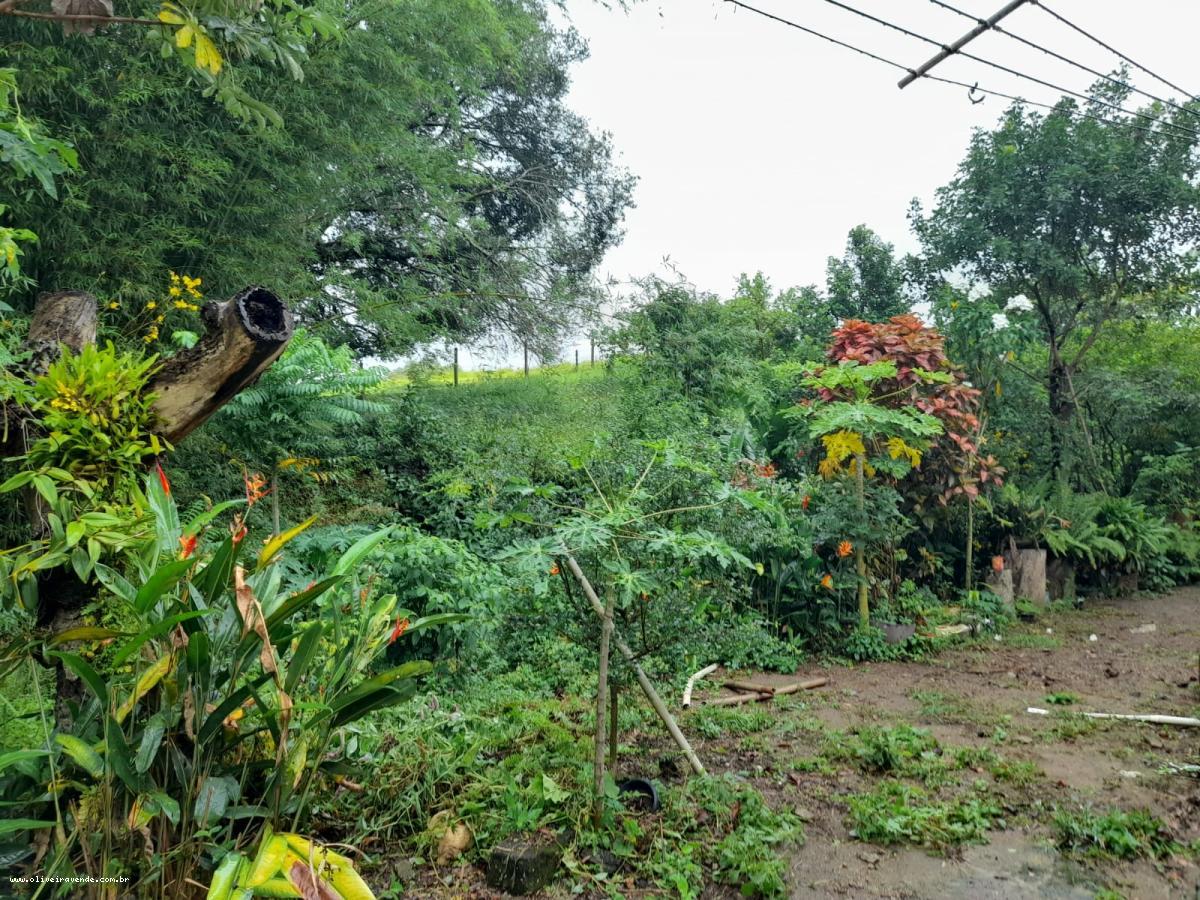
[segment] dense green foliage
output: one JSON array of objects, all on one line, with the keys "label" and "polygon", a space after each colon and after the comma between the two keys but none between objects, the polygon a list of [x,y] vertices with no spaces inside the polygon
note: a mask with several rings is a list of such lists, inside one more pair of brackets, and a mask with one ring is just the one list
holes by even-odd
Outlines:
[{"label": "dense green foliage", "polygon": [[[596,326],[591,272],[618,236],[632,186],[606,142],[565,106],[569,67],[586,49],[550,3],[479,0],[306,7],[256,6],[243,20],[163,5],[161,23],[78,35],[3,17],[5,70],[0,70],[0,136],[12,150],[0,178],[12,195],[0,230],[4,438],[4,546],[0,553],[0,709],[16,718],[0,729],[0,858],[42,875],[127,877],[135,896],[356,896],[360,869],[395,895],[440,881],[460,855],[474,863],[512,836],[554,838],[576,891],[615,896],[627,888],[693,899],[726,885],[746,896],[783,897],[790,888],[780,850],[801,840],[800,818],[759,794],[726,743],[702,750],[717,773],[688,778],[642,689],[654,684],[670,710],[686,676],[709,664],[793,674],[799,666],[921,658],[964,631],[992,639],[1048,597],[1001,598],[1001,574],[1022,548],[1046,551],[1058,600],[1172,587],[1200,578],[1197,271],[1200,207],[1194,143],[1162,109],[1105,122],[1065,102],[1045,116],[1014,105],[994,131],[980,131],[929,215],[913,211],[922,254],[905,260],[865,225],[851,230],[843,258],[830,257],[825,285],[776,290],[762,274],[740,276],[727,298],[651,276],[604,330]],[[995,783],[1033,779],[1033,767],[984,747],[947,748],[925,729],[869,727],[829,736],[815,765],[888,779],[845,799],[856,839],[941,849],[980,841],[1004,821]],[[201,301],[261,279],[291,299],[301,325],[278,360],[176,449],[162,441],[149,383],[160,363],[196,342]],[[447,385],[418,365],[394,379],[374,363],[443,340],[510,335],[541,351],[586,326],[609,354],[602,364]],[[37,290],[70,285],[100,296],[100,342],[37,367],[21,344]],[[1070,852],[1161,859],[1177,848],[1159,821],[1123,811],[1058,815],[1057,844]],[[708,704],[687,712],[683,730],[703,741],[754,740],[776,724],[771,711]],[[630,774],[659,781],[662,808],[642,811],[619,781]],[[952,796],[938,792],[968,771],[991,776]],[[282,15],[257,46],[237,30]],[[922,711],[949,710],[939,694],[916,693]],[[1126,99],[1098,89],[1093,104]]]}]

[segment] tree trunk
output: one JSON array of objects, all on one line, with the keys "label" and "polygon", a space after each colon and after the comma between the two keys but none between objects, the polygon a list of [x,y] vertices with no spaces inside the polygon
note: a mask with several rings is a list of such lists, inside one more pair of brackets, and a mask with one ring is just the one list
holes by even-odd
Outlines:
[{"label": "tree trunk", "polygon": [[1047,383],[1050,419],[1051,478],[1058,481],[1065,476],[1065,450],[1066,434],[1074,413],[1074,406],[1070,389],[1070,372],[1066,363],[1062,360],[1057,347],[1052,345],[1050,349],[1050,364]]},{"label": "tree trunk", "polygon": [[273,527],[273,536],[279,535],[281,527],[280,520],[280,507],[278,469],[278,464],[273,464],[271,472],[271,485],[270,489],[271,499],[271,507]]},{"label": "tree trunk", "polygon": [[974,500],[968,495],[967,526],[965,557],[965,588],[969,593],[974,587],[974,575],[973,571],[974,561]]},{"label": "tree trunk", "polygon": [[619,747],[619,686],[610,684],[609,722],[608,729],[608,769],[615,774]]},{"label": "tree trunk", "polygon": [[[858,582],[858,604],[860,627],[864,629],[868,628],[870,624],[870,617],[866,561],[864,539],[859,539],[856,543],[855,550],[856,570]],[[865,490],[864,479],[865,457],[864,453],[857,453],[856,458],[856,486],[857,502],[860,519],[865,518]]]}]

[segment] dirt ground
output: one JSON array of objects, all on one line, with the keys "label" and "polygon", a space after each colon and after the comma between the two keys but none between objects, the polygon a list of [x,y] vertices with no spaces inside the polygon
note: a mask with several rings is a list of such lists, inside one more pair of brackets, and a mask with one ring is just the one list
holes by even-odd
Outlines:
[{"label": "dirt ground", "polygon": [[[774,725],[755,734],[702,739],[688,725],[694,713],[683,714],[681,724],[710,770],[736,772],[762,791],[774,806],[793,809],[805,822],[805,843],[785,850],[792,898],[1104,898],[1200,900],[1200,868],[1188,853],[1158,861],[1121,862],[1061,853],[1053,842],[1055,810],[1145,809],[1163,821],[1175,840],[1185,845],[1200,838],[1200,778],[1160,772],[1169,763],[1200,763],[1200,728],[1085,719],[1062,712],[1155,713],[1199,717],[1200,587],[1160,597],[1088,602],[1084,609],[1050,612],[995,639],[972,640],[924,661],[843,666],[804,666],[798,676],[828,675],[830,685],[772,705]],[[992,779],[986,771],[965,771],[941,792],[983,790],[1003,809],[1003,827],[988,832],[988,843],[940,850],[867,844],[856,839],[848,824],[848,797],[875,788],[881,780],[847,759],[828,763],[829,749],[864,728],[906,725],[928,730],[943,748],[986,748],[1035,775],[1013,782]],[[656,735],[632,736],[631,773],[662,778],[659,762],[671,749]],[[435,890],[429,896],[491,897],[479,875],[461,871],[447,894]],[[630,883],[622,893],[629,898],[667,895]],[[1074,695],[1069,707],[1047,701],[1053,695]],[[1050,716],[1028,715],[1027,707],[1050,708]],[[704,897],[736,896],[715,886]],[[786,683],[791,677],[761,675],[755,679]],[[546,896],[568,896],[561,883]]]},{"label": "dirt ground", "polygon": [[[1018,898],[1089,898],[1105,887],[1129,898],[1200,898],[1200,872],[1191,861],[1112,863],[1067,858],[1053,849],[1049,811],[1055,807],[1147,809],[1163,820],[1181,843],[1200,839],[1200,780],[1158,772],[1167,762],[1194,763],[1200,758],[1200,729],[1121,722],[1095,722],[1096,727],[1077,734],[1058,717],[1028,715],[1027,707],[1047,708],[1046,696],[1070,693],[1079,698],[1070,710],[1200,716],[1197,661],[1200,650],[1200,589],[1191,588],[1163,597],[1090,604],[1083,610],[1049,615],[998,642],[981,643],[919,663],[878,664],[833,671],[834,681],[811,712],[830,726],[846,730],[862,724],[910,724],[928,728],[943,745],[995,747],[1006,759],[1031,761],[1044,776],[1005,797],[1009,829],[991,834],[989,843],[946,856],[932,856],[919,849],[870,848],[853,840],[844,823],[846,808],[838,799],[854,787],[854,777],[806,775],[797,786],[797,798],[811,814],[806,844],[793,855],[789,874],[793,897]],[[1017,646],[1033,639],[1058,647]],[[998,725],[1007,735],[999,745],[993,739]]]}]

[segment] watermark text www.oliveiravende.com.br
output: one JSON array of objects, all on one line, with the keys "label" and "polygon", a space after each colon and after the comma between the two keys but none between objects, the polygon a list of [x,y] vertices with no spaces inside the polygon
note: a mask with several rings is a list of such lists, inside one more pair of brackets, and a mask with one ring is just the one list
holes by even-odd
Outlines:
[{"label": "watermark text www.oliveiravende.com.br", "polygon": [[62,876],[29,875],[31,876],[6,876],[8,881],[12,884],[124,884],[129,883],[131,879],[127,876],[94,876],[90,875]]}]

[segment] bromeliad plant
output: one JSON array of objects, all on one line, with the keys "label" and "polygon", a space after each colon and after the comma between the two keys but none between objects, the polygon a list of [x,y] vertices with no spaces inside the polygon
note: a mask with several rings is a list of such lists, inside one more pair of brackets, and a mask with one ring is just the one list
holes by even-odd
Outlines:
[{"label": "bromeliad plant", "polygon": [[210,896],[223,897],[221,884],[237,884],[259,895],[264,882],[289,881],[291,892],[272,896],[315,895],[319,877],[359,883],[344,859],[315,851],[303,866],[230,863],[245,849],[272,842],[272,829],[293,834],[305,825],[313,789],[322,779],[342,775],[348,763],[328,751],[341,730],[373,710],[407,701],[431,663],[417,660],[371,675],[386,646],[401,636],[463,618],[452,614],[411,620],[393,595],[375,597],[371,579],[362,576],[368,556],[390,537],[390,528],[367,535],[346,550],[323,577],[296,591],[286,591],[279,562],[286,545],[314,520],[267,540],[256,555],[248,551],[243,515],[235,513],[227,530],[215,524],[222,515],[261,499],[261,489],[250,481],[246,499],[218,504],[184,525],[160,469],[147,478],[144,491],[153,528],[145,541],[126,550],[121,568],[96,562],[94,569],[120,627],[80,626],[22,647],[35,684],[39,681],[36,657],[61,663],[85,684],[90,694],[57,730],[44,718],[45,746],[0,759],[5,800],[22,802],[32,817],[0,820],[0,836],[25,834],[46,848],[33,862],[47,877],[80,874],[130,877],[135,889],[172,897],[193,895],[205,871],[218,871]]},{"label": "bromeliad plant", "polygon": [[51,570],[70,565],[81,581],[88,581],[101,559],[144,541],[153,526],[146,514],[148,506],[140,487],[148,461],[171,448],[156,432],[153,394],[145,389],[157,368],[157,358],[117,351],[110,342],[102,347],[88,345],[76,354],[64,349],[45,374],[28,386],[13,373],[3,373],[0,396],[16,401],[38,419],[42,433],[30,443],[25,455],[14,459],[22,468],[0,486],[0,494],[26,489],[35,526],[29,542],[0,551],[0,606],[36,607],[39,581]]}]

